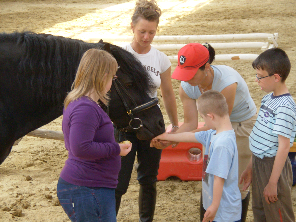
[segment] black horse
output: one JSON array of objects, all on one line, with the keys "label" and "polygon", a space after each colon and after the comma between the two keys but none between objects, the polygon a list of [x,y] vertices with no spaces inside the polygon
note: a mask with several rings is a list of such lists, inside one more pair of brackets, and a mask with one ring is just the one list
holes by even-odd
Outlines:
[{"label": "black horse", "polygon": [[148,96],[150,79],[149,76],[141,64],[132,54],[117,46],[102,42],[96,43],[88,43],[78,40],[45,34],[38,34],[26,32],[21,33],[0,34],[0,164],[4,161],[9,154],[15,141],[30,132],[48,123],[62,115],[63,102],[66,95],[70,90],[81,58],[84,52],[91,48],[107,49],[116,59],[120,67],[117,72],[118,80],[113,82],[110,94],[111,101],[107,110],[114,125],[119,129],[127,131],[136,130],[138,139],[148,140],[164,132],[165,128],[163,117],[155,99],[153,100]]}]

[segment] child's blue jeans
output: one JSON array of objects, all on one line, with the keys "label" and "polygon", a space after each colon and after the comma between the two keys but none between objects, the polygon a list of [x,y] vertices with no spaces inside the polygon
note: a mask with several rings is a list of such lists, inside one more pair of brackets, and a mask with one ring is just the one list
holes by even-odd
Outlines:
[{"label": "child's blue jeans", "polygon": [[[237,222],[241,222],[241,220],[237,220],[239,221],[234,221]],[[212,221],[215,222],[217,221]]]},{"label": "child's blue jeans", "polygon": [[[239,221],[234,221],[237,222],[241,222],[241,220],[237,220]],[[217,221],[212,221],[215,222]]]},{"label": "child's blue jeans", "polygon": [[109,188],[92,188],[83,186],[79,186],[71,184],[67,182],[61,178],[59,178],[57,189],[57,195],[61,205],[71,221],[76,222],[91,222],[96,221],[107,222],[116,222],[115,199],[115,189]]}]

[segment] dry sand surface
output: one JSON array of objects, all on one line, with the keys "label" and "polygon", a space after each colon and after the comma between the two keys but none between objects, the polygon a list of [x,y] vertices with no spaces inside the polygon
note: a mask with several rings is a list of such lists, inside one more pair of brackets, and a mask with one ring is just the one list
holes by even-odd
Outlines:
[{"label": "dry sand surface", "polygon": [[[205,0],[201,1],[185,0],[159,0],[159,4],[163,11],[159,28],[159,35],[193,35],[247,33],[279,33],[278,45],[288,53],[292,63],[292,72],[287,81],[291,94],[296,98],[295,88],[296,58],[296,33],[295,0],[268,0],[262,1],[248,0]],[[63,142],[54,140],[37,138],[26,136],[18,145],[13,147],[11,154],[0,167],[0,221],[69,221],[58,201],[56,195],[56,186],[58,177],[67,155],[64,148]],[[0,32],[29,31],[48,33],[74,38],[81,38],[85,32],[96,32],[100,35],[108,34],[131,35],[129,25],[134,1],[112,0],[101,1],[97,0],[0,0]],[[155,221],[199,221],[198,209],[201,186],[201,181],[182,181],[176,178],[171,178],[157,183],[158,191],[158,198],[155,215]],[[138,209],[137,202],[139,185],[134,171],[128,192],[123,198],[121,207],[118,217],[118,221],[138,221]],[[252,96],[258,108],[262,97],[265,93],[261,91],[255,82],[254,70],[252,69],[250,61],[233,61],[224,63],[238,70],[248,84]],[[173,81],[178,104],[178,112],[181,123],[183,119],[182,106],[178,94],[179,81]],[[41,128],[61,131],[61,117]],[[296,195],[294,186],[292,195],[294,207],[296,207]],[[252,212],[249,206],[248,221],[252,221]],[[244,53],[249,50],[231,50],[230,52]],[[167,116],[165,114],[165,123],[169,124]],[[248,51],[259,54],[260,50],[254,51]],[[172,63],[172,70],[177,64]]]}]

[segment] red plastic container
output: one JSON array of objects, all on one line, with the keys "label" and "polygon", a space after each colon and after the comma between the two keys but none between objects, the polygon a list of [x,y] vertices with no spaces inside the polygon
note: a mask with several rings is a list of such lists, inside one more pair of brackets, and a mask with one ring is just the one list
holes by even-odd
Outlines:
[{"label": "red plastic container", "polygon": [[[184,181],[198,181],[202,180],[203,155],[203,149],[202,144],[198,143],[184,143],[180,142],[174,149],[170,146],[164,149],[162,152],[158,174],[157,179],[160,181],[165,180],[170,177],[174,176]],[[199,127],[204,125],[204,123],[199,123]],[[167,130],[170,131],[171,127],[170,125]],[[180,126],[183,123],[179,123]]]}]

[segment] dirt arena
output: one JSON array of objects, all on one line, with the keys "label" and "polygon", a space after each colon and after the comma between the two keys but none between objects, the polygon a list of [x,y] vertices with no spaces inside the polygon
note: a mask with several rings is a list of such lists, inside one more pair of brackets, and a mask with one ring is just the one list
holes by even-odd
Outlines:
[{"label": "dirt arena", "polygon": [[[279,33],[278,45],[288,53],[292,64],[292,70],[287,82],[291,94],[296,99],[295,77],[296,71],[296,33],[295,0],[268,0],[262,1],[248,0],[172,0],[168,1],[160,0],[158,2],[163,11],[159,28],[158,35],[194,35],[248,33]],[[13,147],[12,152],[0,167],[0,221],[6,222],[15,221],[33,222],[48,221],[52,222],[69,221],[58,201],[56,194],[56,186],[59,175],[67,155],[62,141],[25,136],[18,145]],[[74,38],[81,38],[85,32],[95,32],[99,35],[109,34],[126,35],[132,35],[129,27],[131,14],[135,1],[111,0],[102,1],[96,0],[0,0],[0,32],[29,31],[40,33],[47,33]],[[201,181],[182,181],[176,178],[172,178],[157,183],[158,191],[158,198],[155,215],[155,221],[200,221],[198,212]],[[138,221],[138,207],[137,202],[139,186],[134,172],[128,192],[123,198],[121,207],[118,217],[118,221]],[[261,91],[255,82],[255,76],[250,61],[233,61],[222,63],[233,67],[239,71],[247,83],[252,96],[258,108],[262,97],[265,93]],[[179,121],[183,121],[182,106],[178,94],[179,81],[173,81],[178,104]],[[61,131],[61,117],[41,128],[50,130]],[[231,50],[230,53],[240,53],[249,52],[259,54],[261,50]],[[296,188],[293,186],[293,204],[296,211]],[[249,207],[248,221],[253,221],[251,207]],[[165,114],[165,123],[170,124]],[[172,63],[172,71],[177,64]],[[222,64],[217,62],[213,64]]]}]

